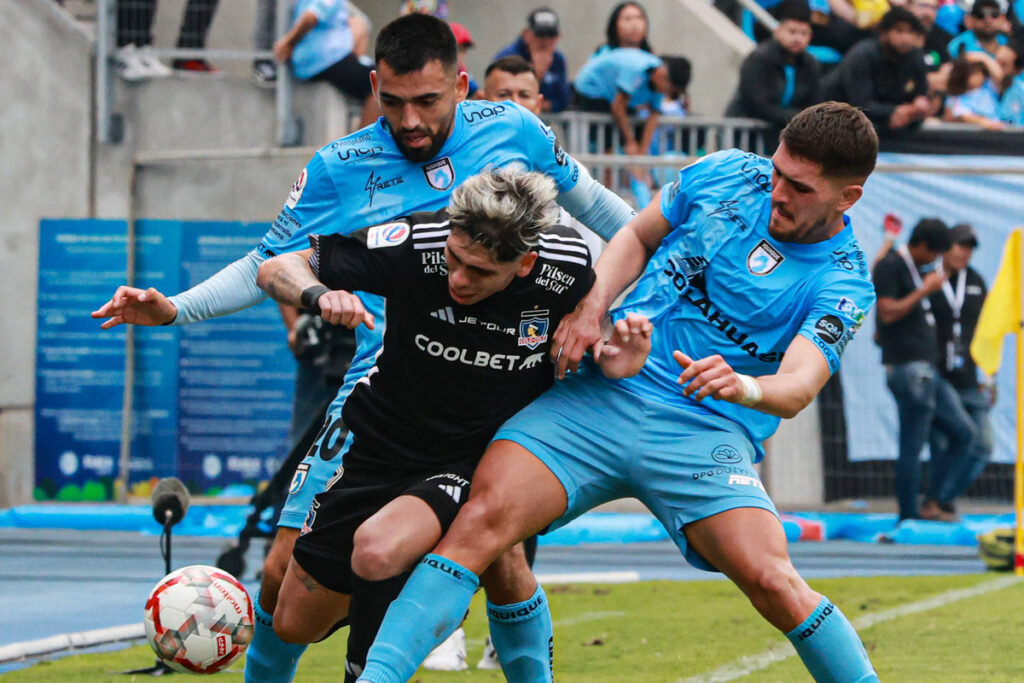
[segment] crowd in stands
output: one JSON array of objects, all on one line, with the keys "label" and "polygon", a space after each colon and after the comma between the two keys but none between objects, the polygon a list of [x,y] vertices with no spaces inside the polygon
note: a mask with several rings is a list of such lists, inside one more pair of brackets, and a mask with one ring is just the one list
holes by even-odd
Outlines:
[{"label": "crowd in stands", "polygon": [[760,119],[780,126],[801,108],[825,99],[843,100],[863,109],[880,130],[916,128],[929,119],[970,124],[993,131],[1024,125],[1021,74],[1024,31],[1016,7],[1005,0],[974,0],[966,13],[959,4],[928,0],[873,0],[864,2],[841,0],[784,0],[768,4],[779,25],[747,58],[742,67],[739,87],[728,114]]}]

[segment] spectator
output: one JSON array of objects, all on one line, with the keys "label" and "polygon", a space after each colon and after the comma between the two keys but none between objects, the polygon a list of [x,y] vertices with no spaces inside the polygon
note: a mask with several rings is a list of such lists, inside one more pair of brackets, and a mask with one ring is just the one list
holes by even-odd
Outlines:
[{"label": "spectator", "polygon": [[[658,122],[660,104],[664,96],[675,98],[688,84],[680,81],[680,70],[673,71],[658,57],[638,48],[611,48],[595,53],[580,70],[574,83],[574,105],[580,110],[610,112],[621,133],[626,154],[641,154],[649,148]],[[647,116],[639,141],[629,116],[642,110]]]},{"label": "spectator", "polygon": [[[276,22],[277,0],[257,0],[254,27],[254,47],[258,50],[272,50],[276,35],[275,30]],[[345,6],[349,14],[349,26],[353,36],[353,52],[358,56],[366,56],[371,25],[367,16],[354,5],[346,0]],[[269,59],[258,59],[253,62],[253,79],[259,85],[271,85],[276,82],[277,70],[275,62]]]},{"label": "spectator", "polygon": [[1010,23],[998,0],[975,0],[970,12],[964,19],[966,30],[955,37],[948,45],[948,51],[951,56],[959,56],[962,51],[971,52],[984,52],[995,58],[999,47],[1009,44],[1006,34],[1010,32]]},{"label": "spectator", "polygon": [[955,500],[963,495],[984,469],[993,448],[993,437],[988,414],[994,400],[991,383],[979,384],[977,367],[968,351],[986,294],[986,285],[980,274],[968,264],[978,241],[974,229],[969,224],[958,224],[950,230],[951,246],[942,259],[947,278],[940,291],[931,295],[931,306],[936,319],[939,355],[938,371],[942,381],[936,394],[936,413],[957,413],[960,422],[967,421],[974,425],[975,436],[964,457],[957,459],[950,449],[950,438],[942,429],[950,421],[933,423],[930,439],[932,486],[921,514],[951,521],[956,519]]},{"label": "spectator", "polygon": [[[872,276],[877,297],[877,340],[882,350],[882,361],[886,368],[887,384],[896,402],[899,422],[899,450],[895,481],[900,520],[919,518],[918,496],[920,487],[920,456],[922,448],[929,436],[933,418],[943,420],[949,416],[936,414],[936,389],[939,379],[936,366],[939,356],[936,323],[929,296],[941,289],[945,279],[941,271],[935,269],[935,260],[950,248],[950,236],[946,226],[940,219],[922,219],[913,230],[908,244],[892,250],[874,265]],[[950,454],[964,453],[973,435],[973,427],[968,423],[964,429],[951,430]]]},{"label": "spectator", "polygon": [[950,55],[948,51],[948,44],[954,37],[935,22],[939,5],[939,0],[910,0],[906,7],[918,18],[924,29],[925,35],[923,49],[926,66],[929,72],[935,72],[944,64],[950,61]]},{"label": "spectator", "polygon": [[781,129],[793,116],[806,107],[822,101],[820,65],[814,57],[806,52],[811,38],[811,11],[806,0],[785,0],[773,11],[779,23],[771,38],[763,42],[745,59],[741,68],[738,88],[726,112],[727,116],[748,117],[764,120]]},{"label": "spectator", "polygon": [[344,94],[362,103],[361,126],[369,125],[377,119],[378,109],[372,94],[369,77],[373,67],[366,58],[361,58],[353,52],[354,38],[349,23],[349,16],[343,0],[295,0],[292,26],[274,45],[274,55],[280,63],[291,61],[295,76],[300,80],[328,82]]},{"label": "spectator", "polygon": [[569,103],[569,84],[567,63],[563,54],[556,48],[560,35],[559,17],[555,12],[547,8],[540,8],[531,12],[527,20],[527,26],[516,41],[500,50],[495,56],[495,60],[512,55],[519,55],[532,65],[533,69],[540,81],[540,92],[543,96],[543,111],[559,112],[565,110]]},{"label": "spectator", "polygon": [[949,75],[947,89],[949,96],[946,101],[945,120],[975,124],[987,130],[1002,130],[1007,126],[999,119],[999,92],[997,84],[1002,82],[1003,76],[1001,69],[994,59],[984,52],[965,53],[955,60]]},{"label": "spectator", "polygon": [[999,119],[1011,126],[1018,127],[1024,126],[1024,46],[1018,45],[1015,54],[1012,73],[1012,79],[1002,95],[999,108]]},{"label": "spectator", "polygon": [[454,22],[449,22],[449,25],[455,37],[458,54],[458,69],[459,73],[466,73],[468,80],[468,88],[467,97],[471,99],[479,99],[483,96],[479,91],[479,85],[469,73],[465,64],[465,60],[469,50],[475,46],[471,33],[467,27],[460,23]]},{"label": "spectator", "polygon": [[647,13],[643,6],[636,2],[622,2],[612,9],[606,28],[606,43],[598,50],[618,48],[635,48],[654,53],[647,39],[649,24]]},{"label": "spectator", "polygon": [[897,129],[917,125],[932,112],[933,108],[927,97],[928,85],[923,54],[917,46],[924,36],[924,29],[917,17],[906,8],[894,7],[881,19],[878,36],[858,43],[844,58],[838,67],[824,78],[824,99],[844,101],[861,108],[878,128]]},{"label": "spectator", "polygon": [[[133,81],[170,76],[173,71],[157,59],[152,49],[152,26],[157,6],[157,0],[118,0],[117,5],[116,40],[118,49],[114,60],[119,74],[124,80]],[[204,47],[207,33],[219,0],[188,0],[183,16],[177,43],[178,48],[195,49]],[[176,59],[172,64],[175,70],[196,74],[212,74],[219,71],[203,59]]]}]

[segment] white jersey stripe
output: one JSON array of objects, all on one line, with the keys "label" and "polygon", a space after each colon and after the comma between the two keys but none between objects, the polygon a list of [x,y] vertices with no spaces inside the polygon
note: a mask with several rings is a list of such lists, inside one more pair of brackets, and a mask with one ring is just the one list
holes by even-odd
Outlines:
[{"label": "white jersey stripe", "polygon": [[450,230],[446,229],[445,230],[431,231],[430,232],[414,233],[412,235],[412,239],[414,240],[432,238],[443,236],[447,236],[450,232]]},{"label": "white jersey stripe", "polygon": [[425,229],[430,228],[443,228],[448,226],[450,222],[449,220],[445,220],[445,221],[437,223],[424,223],[416,224],[412,226],[413,231]]},{"label": "white jersey stripe", "polygon": [[589,253],[589,251],[585,245],[581,246],[575,246],[563,244],[556,244],[546,243],[541,239],[540,244],[541,247],[558,251],[573,253]]},{"label": "white jersey stripe", "polygon": [[555,253],[542,249],[538,252],[540,257],[553,261],[559,261],[579,264],[584,266],[588,265],[587,259]]},{"label": "white jersey stripe", "polygon": [[416,243],[413,245],[414,249],[419,250],[425,250],[427,249],[445,247],[446,245],[446,241],[439,241],[437,242],[426,242]]},{"label": "white jersey stripe", "polygon": [[564,236],[548,233],[543,233],[539,235],[541,241],[550,240],[562,242],[581,244],[585,244],[585,240],[581,238]]}]

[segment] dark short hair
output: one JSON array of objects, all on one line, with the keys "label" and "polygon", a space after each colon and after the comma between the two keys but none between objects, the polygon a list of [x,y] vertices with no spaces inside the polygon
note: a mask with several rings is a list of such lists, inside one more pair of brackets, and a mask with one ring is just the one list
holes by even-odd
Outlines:
[{"label": "dark short hair", "polygon": [[805,109],[795,116],[782,131],[779,139],[785,143],[789,153],[820,165],[824,176],[844,178],[856,178],[863,182],[874,169],[878,151],[878,136],[871,123],[862,111],[846,103],[828,101]]},{"label": "dark short hair", "polygon": [[500,71],[509,73],[513,75],[518,75],[522,73],[531,73],[536,77],[536,72],[533,66],[521,56],[517,55],[510,55],[498,59],[491,63],[486,69],[485,74],[485,78],[490,75],[493,71]]},{"label": "dark short hair", "polygon": [[788,20],[811,24],[811,10],[807,0],[784,0],[771,10],[771,14],[780,22]]},{"label": "dark short hair", "polygon": [[945,222],[938,218],[922,218],[915,226],[908,240],[909,246],[924,244],[931,251],[943,253],[949,250],[952,245],[949,229]]},{"label": "dark short hair", "polygon": [[879,34],[888,32],[900,24],[908,24],[912,30],[921,35],[925,35],[927,33],[919,19],[906,7],[898,6],[892,8],[879,20],[878,29]]},{"label": "dark short hair", "polygon": [[955,96],[964,95],[969,89],[969,81],[971,76],[976,73],[980,73],[985,76],[987,81],[989,75],[989,71],[985,64],[980,62],[969,61],[964,54],[953,60],[951,68],[948,75],[946,92],[950,95]]},{"label": "dark short hair", "polygon": [[377,66],[384,62],[395,74],[406,74],[420,70],[429,63],[438,59],[446,70],[454,70],[457,66],[458,55],[456,41],[452,30],[445,21],[426,14],[413,13],[394,20],[382,28],[377,38],[375,50],[375,59]]},{"label": "dark short hair", "polygon": [[665,55],[659,57],[667,68],[669,79],[673,86],[680,91],[685,92],[688,87],[691,77],[691,62],[686,58],[681,56]]},{"label": "dark short hair", "polygon": [[[649,20],[649,16],[645,8],[640,3],[632,0],[620,3],[614,7],[610,15],[606,28],[606,43],[608,47],[616,48],[621,46],[619,42],[617,31],[617,20],[622,11],[628,7],[634,6],[640,9],[644,16],[648,21],[648,29],[650,24]],[[640,44],[640,48],[649,52],[653,52],[646,35]]]}]

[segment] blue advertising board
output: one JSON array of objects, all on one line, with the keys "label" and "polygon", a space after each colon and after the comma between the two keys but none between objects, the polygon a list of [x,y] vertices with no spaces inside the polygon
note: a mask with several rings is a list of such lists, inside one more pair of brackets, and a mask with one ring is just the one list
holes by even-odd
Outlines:
[{"label": "blue advertising board", "polygon": [[[147,495],[155,478],[178,475],[194,492],[211,493],[235,483],[259,484],[271,477],[285,451],[290,414],[294,367],[276,305],[269,302],[229,317],[192,326],[135,328],[135,361],[129,489],[136,495]],[[46,220],[41,223],[36,378],[36,499],[105,500],[114,496],[113,483],[118,474],[124,388],[125,326],[104,330],[88,314],[109,298],[126,277],[126,221],[123,220]],[[222,223],[143,220],[136,223],[136,283],[171,294],[188,288],[246,252],[266,230],[266,224]]]}]

